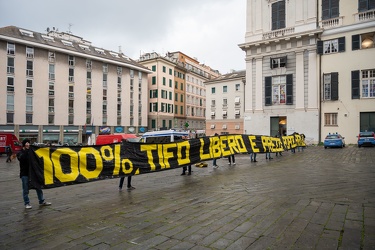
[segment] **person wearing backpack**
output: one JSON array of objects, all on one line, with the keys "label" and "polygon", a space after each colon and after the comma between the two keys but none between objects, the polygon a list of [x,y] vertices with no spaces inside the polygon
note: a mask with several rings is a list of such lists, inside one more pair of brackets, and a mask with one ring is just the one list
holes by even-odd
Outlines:
[{"label": "person wearing backpack", "polygon": [[[28,194],[29,194],[29,177],[31,160],[30,159],[30,140],[26,139],[22,141],[22,145],[23,147],[21,151],[17,155],[20,165],[20,177],[22,181],[23,198],[25,207],[26,209],[30,209],[32,208]],[[38,197],[40,207],[41,206],[48,206],[52,204],[50,202],[46,202],[44,198],[42,189],[40,188],[36,188],[36,192]]]}]

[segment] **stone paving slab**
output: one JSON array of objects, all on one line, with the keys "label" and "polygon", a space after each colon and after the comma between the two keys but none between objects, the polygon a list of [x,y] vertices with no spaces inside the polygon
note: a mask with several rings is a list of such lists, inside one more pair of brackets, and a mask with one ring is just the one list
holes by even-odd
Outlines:
[{"label": "stone paving slab", "polygon": [[249,162],[249,155],[236,155],[236,165],[229,166],[227,159],[218,159],[219,169],[213,169],[211,160],[207,168],[193,167],[192,176],[180,176],[181,169],[177,169],[132,177],[136,190],[118,192],[118,178],[45,190],[45,198],[53,204],[49,207],[38,207],[35,190],[30,190],[30,198],[33,206],[32,210],[25,210],[23,204],[18,162],[6,163],[6,157],[0,157],[0,187],[1,191],[0,238],[0,249],[375,249],[375,148],[358,148],[352,145],[342,149],[325,149],[321,147],[307,147],[303,152],[286,152],[280,157],[273,156],[273,160],[266,160],[264,155],[258,154],[257,163]]}]

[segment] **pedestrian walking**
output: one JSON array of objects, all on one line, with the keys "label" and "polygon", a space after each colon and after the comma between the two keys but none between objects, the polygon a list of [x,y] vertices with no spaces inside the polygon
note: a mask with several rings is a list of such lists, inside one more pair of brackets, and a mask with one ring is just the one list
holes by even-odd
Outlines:
[{"label": "pedestrian walking", "polygon": [[[22,183],[23,196],[24,204],[26,209],[30,209],[32,208],[28,194],[29,194],[29,176],[30,168],[32,163],[30,159],[30,140],[26,139],[22,142],[23,149],[17,155],[20,165],[20,176]],[[45,201],[42,189],[39,187],[35,187],[38,198],[40,207],[41,206],[48,206],[52,203]]]},{"label": "pedestrian walking", "polygon": [[235,157],[234,154],[228,156],[228,161],[229,161],[228,165],[232,165],[230,164],[236,165],[235,161]]},{"label": "pedestrian walking", "polygon": [[6,162],[11,162],[12,161],[11,156],[12,158],[12,152],[11,145],[9,145],[6,149],[7,158]]}]

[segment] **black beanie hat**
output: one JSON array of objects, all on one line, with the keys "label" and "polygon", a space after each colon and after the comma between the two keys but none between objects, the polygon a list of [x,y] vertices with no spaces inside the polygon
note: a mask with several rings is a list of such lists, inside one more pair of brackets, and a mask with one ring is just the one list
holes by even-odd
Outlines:
[{"label": "black beanie hat", "polygon": [[24,139],[22,142],[22,146],[25,147],[25,145],[27,142],[30,143],[30,140],[28,139]]}]

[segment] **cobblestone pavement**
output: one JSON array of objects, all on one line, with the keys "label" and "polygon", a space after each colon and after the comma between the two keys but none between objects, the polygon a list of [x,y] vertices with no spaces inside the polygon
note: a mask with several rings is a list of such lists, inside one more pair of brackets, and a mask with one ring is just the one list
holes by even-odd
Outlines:
[{"label": "cobblestone pavement", "polygon": [[5,163],[6,157],[0,157],[0,187],[1,191],[0,238],[0,249],[269,249],[375,249],[375,148],[358,148],[352,145],[342,149],[327,149],[312,146],[294,154],[286,152],[280,157],[273,156],[273,160],[266,160],[264,155],[258,155],[256,163],[250,161],[248,155],[236,155],[237,165],[229,166],[227,159],[218,159],[219,169],[213,169],[211,160],[207,168],[193,167],[192,175],[180,176],[181,169],[177,169],[132,177],[135,190],[119,192],[117,188],[119,178],[44,190],[45,198],[53,204],[48,207],[38,207],[36,193],[31,189],[30,196],[33,208],[27,211],[23,205],[18,162]]}]

